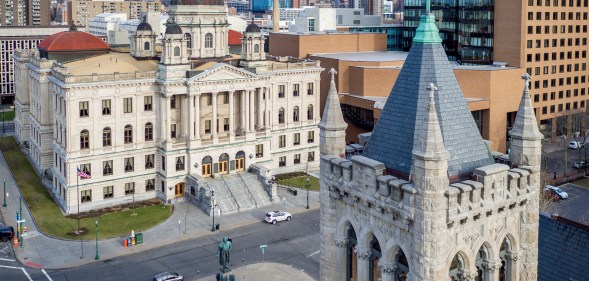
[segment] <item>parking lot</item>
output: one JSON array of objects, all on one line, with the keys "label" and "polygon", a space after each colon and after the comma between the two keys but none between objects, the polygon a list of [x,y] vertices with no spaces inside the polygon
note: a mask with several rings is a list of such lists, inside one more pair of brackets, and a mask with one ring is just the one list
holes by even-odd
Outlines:
[{"label": "parking lot", "polygon": [[577,185],[573,183],[567,183],[558,187],[568,193],[569,197],[568,199],[564,199],[556,202],[554,208],[551,212],[552,213],[583,224],[589,224],[589,188],[584,187]]}]

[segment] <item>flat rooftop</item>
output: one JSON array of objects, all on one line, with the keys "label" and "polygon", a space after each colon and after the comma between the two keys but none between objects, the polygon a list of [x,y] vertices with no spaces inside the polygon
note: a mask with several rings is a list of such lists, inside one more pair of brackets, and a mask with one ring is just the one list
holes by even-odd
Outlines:
[{"label": "flat rooftop", "polygon": [[408,52],[394,51],[377,51],[373,52],[360,52],[338,53],[321,53],[309,54],[309,56],[314,56],[322,58],[326,58],[342,60],[347,61],[369,61],[373,62],[392,61],[405,61],[408,54]]},{"label": "flat rooftop", "polygon": [[122,53],[112,52],[110,53],[88,58],[70,62],[63,64],[69,69],[71,74],[76,75],[92,75],[93,73],[100,74],[111,74],[115,72],[125,73],[138,72],[143,72],[156,71],[158,62],[157,60],[137,60],[128,53]]}]

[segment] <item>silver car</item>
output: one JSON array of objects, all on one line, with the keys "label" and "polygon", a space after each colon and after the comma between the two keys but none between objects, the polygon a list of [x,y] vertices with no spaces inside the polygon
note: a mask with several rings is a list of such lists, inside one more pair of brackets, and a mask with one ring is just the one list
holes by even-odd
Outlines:
[{"label": "silver car", "polygon": [[153,281],[182,281],[184,277],[175,272],[166,272],[168,271],[160,273],[156,275],[155,274]]},{"label": "silver car", "polygon": [[282,221],[290,221],[292,217],[292,215],[290,213],[282,211],[271,211],[273,212],[268,212],[265,217],[265,221],[268,223],[276,224],[277,222]]}]

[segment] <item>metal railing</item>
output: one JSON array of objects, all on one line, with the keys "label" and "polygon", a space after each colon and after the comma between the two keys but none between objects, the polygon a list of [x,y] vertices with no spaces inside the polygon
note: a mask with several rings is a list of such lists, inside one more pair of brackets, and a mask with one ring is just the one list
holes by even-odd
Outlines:
[{"label": "metal railing", "polygon": [[246,190],[250,196],[253,202],[254,202],[255,208],[259,207],[258,206],[257,202],[254,197],[250,190],[249,189],[247,185],[241,176],[239,172],[237,174],[243,185]]}]

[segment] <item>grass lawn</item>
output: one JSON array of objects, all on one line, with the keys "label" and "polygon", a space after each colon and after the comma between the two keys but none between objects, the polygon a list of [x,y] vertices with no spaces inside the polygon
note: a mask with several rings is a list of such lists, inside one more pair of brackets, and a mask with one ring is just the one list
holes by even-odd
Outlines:
[{"label": "grass lawn", "polygon": [[1,110],[0,113],[0,120],[1,122],[3,117],[4,121],[10,121],[14,119],[15,117],[15,111],[11,111],[13,110],[9,111],[5,111],[3,114]]},{"label": "grass lawn", "polygon": [[296,187],[303,189],[306,189],[306,179],[309,178],[309,190],[319,190],[319,179],[316,178],[312,176],[308,176],[304,175],[306,176],[298,176],[285,179],[281,179],[277,181],[279,185],[280,184]]},{"label": "grass lawn", "polygon": [[[20,150],[15,140],[11,137],[0,138],[0,148],[23,195],[39,229],[46,234],[57,237],[69,239],[77,238],[67,234],[77,229],[77,220],[73,218],[66,218],[55,203],[28,161],[26,157]],[[137,216],[131,216],[131,210],[104,214],[99,216],[80,219],[80,227],[89,230],[82,238],[87,239],[95,239],[95,220],[99,221],[99,239],[130,235],[131,231],[140,232],[164,221],[171,213],[171,207],[164,207],[160,204],[135,209]]]}]

